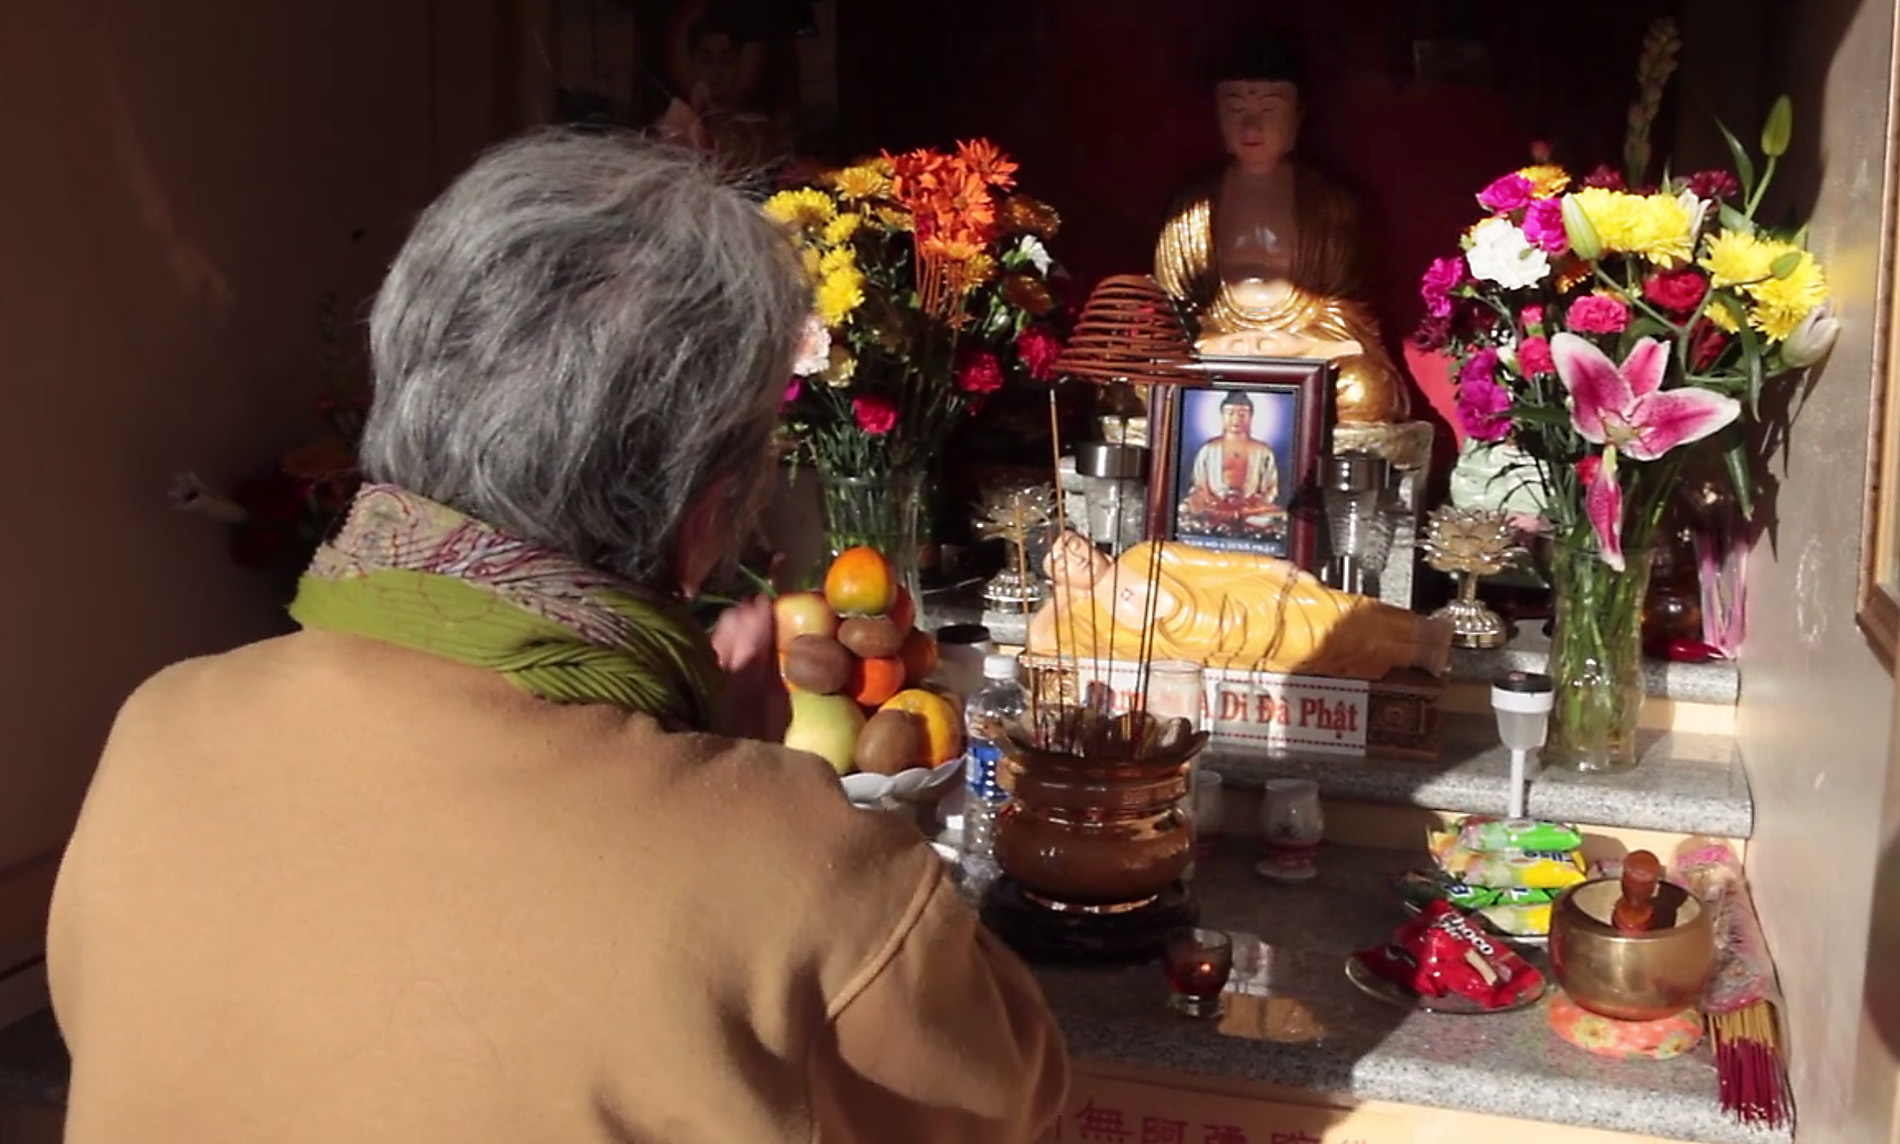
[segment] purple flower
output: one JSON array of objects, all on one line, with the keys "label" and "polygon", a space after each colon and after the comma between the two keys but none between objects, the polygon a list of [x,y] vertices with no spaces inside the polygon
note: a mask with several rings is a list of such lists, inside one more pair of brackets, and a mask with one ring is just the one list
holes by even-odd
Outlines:
[{"label": "purple flower", "polygon": [[1451,291],[1461,285],[1465,279],[1465,261],[1461,258],[1438,258],[1433,261],[1421,280],[1420,291],[1430,317],[1441,319],[1449,318],[1452,313]]},{"label": "purple flower", "polygon": [[1504,439],[1510,431],[1509,411],[1511,400],[1509,393],[1497,380],[1498,355],[1494,349],[1487,348],[1472,356],[1460,367],[1456,397],[1456,412],[1467,436],[1480,441],[1493,442]]},{"label": "purple flower", "polygon": [[1570,329],[1580,333],[1603,334],[1618,334],[1626,328],[1629,318],[1629,310],[1626,304],[1617,299],[1602,295],[1593,294],[1583,296],[1572,303],[1567,313],[1566,322]]},{"label": "purple flower", "polygon": [[1561,200],[1556,198],[1534,200],[1530,203],[1526,211],[1522,227],[1527,240],[1534,246],[1550,254],[1559,255],[1569,250],[1568,238],[1563,221]]},{"label": "purple flower", "polygon": [[802,393],[802,383],[801,379],[794,377],[784,388],[780,407],[788,406],[797,400]]},{"label": "purple flower", "polygon": [[1504,214],[1521,209],[1531,202],[1534,186],[1530,179],[1519,173],[1513,173],[1498,178],[1477,194],[1479,204],[1496,214]]}]

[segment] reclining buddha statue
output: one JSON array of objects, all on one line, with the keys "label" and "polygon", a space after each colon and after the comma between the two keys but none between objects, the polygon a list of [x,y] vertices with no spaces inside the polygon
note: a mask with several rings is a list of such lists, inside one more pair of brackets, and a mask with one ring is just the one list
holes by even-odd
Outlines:
[{"label": "reclining buddha statue", "polygon": [[1218,72],[1215,93],[1219,125],[1230,160],[1219,175],[1186,191],[1177,201],[1156,245],[1154,279],[1198,324],[1197,348],[1203,356],[1287,357],[1328,359],[1336,366],[1336,419],[1343,423],[1388,424],[1405,421],[1411,406],[1406,382],[1382,344],[1378,323],[1365,297],[1359,266],[1360,229],[1351,200],[1341,188],[1290,155],[1297,136],[1304,96],[1298,66],[1283,41],[1269,34],[1245,38]]},{"label": "reclining buddha statue", "polygon": [[1444,675],[1453,632],[1448,621],[1423,617],[1373,598],[1336,591],[1289,561],[1254,553],[1203,550],[1183,543],[1150,541],[1132,546],[1112,561],[1076,532],[1065,532],[1055,540],[1044,566],[1054,585],[1051,597],[1031,619],[1026,640],[1028,654],[1124,661],[1182,659],[1224,669],[1374,680],[1406,667]]}]

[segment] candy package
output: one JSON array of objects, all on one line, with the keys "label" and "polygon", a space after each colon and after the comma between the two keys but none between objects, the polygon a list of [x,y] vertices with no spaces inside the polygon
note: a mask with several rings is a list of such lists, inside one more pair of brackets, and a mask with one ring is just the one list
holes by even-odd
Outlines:
[{"label": "candy package", "polygon": [[1549,935],[1552,905],[1549,901],[1541,903],[1497,903],[1476,911],[1488,923],[1506,935],[1517,938],[1543,937]]},{"label": "candy package", "polygon": [[1459,909],[1442,900],[1427,903],[1419,915],[1405,922],[1387,944],[1353,954],[1371,972],[1426,997],[1439,998],[1456,995],[1488,1010],[1503,1009],[1542,991],[1543,976],[1499,939],[1486,934]]},{"label": "candy package", "polygon": [[1573,827],[1553,822],[1523,818],[1501,819],[1472,816],[1460,819],[1456,826],[1457,842],[1463,849],[1476,852],[1523,851],[1571,851],[1582,847],[1582,834]]},{"label": "candy package", "polygon": [[1560,894],[1561,890],[1518,887],[1496,888],[1471,884],[1442,870],[1410,870],[1398,876],[1395,887],[1400,895],[1415,906],[1442,899],[1462,909],[1479,910],[1498,905],[1518,906],[1550,904]]},{"label": "candy package", "polygon": [[1470,850],[1457,842],[1442,848],[1435,843],[1444,835],[1434,835],[1433,855],[1442,870],[1465,883],[1500,889],[1515,888],[1560,890],[1585,880],[1586,866],[1579,851],[1515,851],[1483,852]]}]

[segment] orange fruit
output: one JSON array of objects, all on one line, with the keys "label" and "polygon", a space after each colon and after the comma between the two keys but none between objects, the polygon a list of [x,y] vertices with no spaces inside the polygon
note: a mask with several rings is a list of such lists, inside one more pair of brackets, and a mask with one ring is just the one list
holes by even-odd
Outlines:
[{"label": "orange fruit", "polygon": [[897,657],[860,658],[854,669],[851,681],[845,692],[865,707],[877,707],[893,697],[903,688],[905,681],[905,662]]},{"label": "orange fruit", "polygon": [[889,620],[900,632],[912,630],[916,617],[915,602],[907,588],[900,584],[897,588],[896,597],[888,613]]},{"label": "orange fruit", "polygon": [[908,633],[899,654],[905,666],[906,683],[913,685],[920,683],[934,671],[939,661],[939,651],[936,639],[931,634],[914,628]]},{"label": "orange fruit", "polygon": [[899,587],[895,573],[888,561],[874,549],[861,546],[845,550],[837,556],[827,570],[824,583],[824,598],[835,611],[846,615],[881,616],[891,609],[896,600]]},{"label": "orange fruit", "polygon": [[881,705],[880,710],[897,710],[906,711],[921,717],[925,724],[933,765],[961,756],[964,744],[964,732],[961,711],[955,702],[938,692],[923,688],[913,687],[899,692]]}]

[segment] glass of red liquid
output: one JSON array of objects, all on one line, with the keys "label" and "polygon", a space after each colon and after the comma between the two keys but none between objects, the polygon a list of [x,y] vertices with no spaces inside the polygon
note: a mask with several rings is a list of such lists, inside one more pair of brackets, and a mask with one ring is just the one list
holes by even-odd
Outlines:
[{"label": "glass of red liquid", "polygon": [[1223,1010],[1222,992],[1232,970],[1233,950],[1229,936],[1221,931],[1203,928],[1186,928],[1171,934],[1164,947],[1164,964],[1170,988],[1169,1007],[1176,1012],[1191,1017],[1217,1017]]}]

